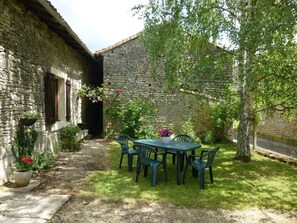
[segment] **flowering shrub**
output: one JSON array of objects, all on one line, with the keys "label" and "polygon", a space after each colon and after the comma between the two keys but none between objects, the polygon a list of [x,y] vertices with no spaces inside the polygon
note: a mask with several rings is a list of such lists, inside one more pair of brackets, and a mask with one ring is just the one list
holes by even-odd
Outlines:
[{"label": "flowering shrub", "polygon": [[19,171],[25,171],[32,170],[33,160],[32,158],[28,157],[22,157],[22,162],[18,162],[16,165],[16,170]]},{"label": "flowering shrub", "polygon": [[122,92],[122,90],[120,89],[115,89],[115,93],[117,94],[121,94]]},{"label": "flowering shrub", "polygon": [[158,132],[162,137],[168,137],[172,135],[174,133],[172,131],[167,128],[161,128],[163,129],[159,129]]},{"label": "flowering shrub", "polygon": [[[84,85],[82,87],[78,92],[78,97],[86,97],[94,103],[97,103],[103,101],[104,103],[104,111],[108,117],[108,122],[106,126],[107,133],[109,137],[113,137],[114,134],[118,131],[129,135],[134,138],[143,137],[147,137],[152,133],[148,133],[149,122],[155,115],[157,111],[154,107],[154,100],[144,100],[140,97],[134,96],[130,98],[125,98],[121,88],[112,89],[111,84],[108,80],[99,87],[95,87]],[[154,134],[155,129],[151,130]]]},{"label": "flowering shrub", "polygon": [[81,89],[78,92],[78,97],[86,97],[94,103],[96,103],[104,101],[111,101],[118,97],[118,96],[122,94],[122,90],[118,88],[114,90],[109,87],[111,86],[107,83],[103,83],[101,87],[96,87],[85,85],[83,85]]}]

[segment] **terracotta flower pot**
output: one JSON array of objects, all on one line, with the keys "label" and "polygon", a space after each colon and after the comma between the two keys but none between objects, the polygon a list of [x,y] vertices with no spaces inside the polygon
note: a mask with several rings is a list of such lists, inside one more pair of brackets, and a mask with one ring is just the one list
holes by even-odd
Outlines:
[{"label": "terracotta flower pot", "polygon": [[16,185],[20,187],[24,187],[28,185],[32,176],[32,170],[28,170],[30,171],[14,171],[14,180]]}]

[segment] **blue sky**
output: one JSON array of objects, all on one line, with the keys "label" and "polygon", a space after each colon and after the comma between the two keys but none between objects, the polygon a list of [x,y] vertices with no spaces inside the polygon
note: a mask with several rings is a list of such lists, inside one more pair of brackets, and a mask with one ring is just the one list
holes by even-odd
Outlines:
[{"label": "blue sky", "polygon": [[86,45],[92,53],[93,52],[114,44],[139,32],[143,29],[143,21],[139,20],[137,16],[133,16],[132,7],[139,4],[146,4],[149,0],[49,0],[72,29]]}]

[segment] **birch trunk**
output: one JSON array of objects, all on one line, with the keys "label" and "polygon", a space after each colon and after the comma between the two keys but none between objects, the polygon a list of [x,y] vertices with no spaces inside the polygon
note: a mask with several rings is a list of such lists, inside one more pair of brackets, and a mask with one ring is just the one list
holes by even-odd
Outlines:
[{"label": "birch trunk", "polygon": [[252,121],[252,110],[253,106],[252,101],[252,93],[249,87],[248,82],[248,78],[252,69],[252,54],[245,50],[243,50],[240,57],[239,70],[240,83],[239,84],[240,106],[239,126],[238,129],[237,151],[235,159],[241,160],[245,162],[249,162],[251,158],[250,147],[250,136]]},{"label": "birch trunk", "polygon": [[237,151],[235,159],[236,159],[248,162],[251,158],[249,157],[251,156],[250,151],[250,142],[249,144],[250,138],[250,129],[251,123],[249,113],[250,115],[250,107],[249,103],[250,97],[250,93],[246,92],[246,90],[244,86],[243,85],[240,94],[241,99],[240,112],[240,120],[238,129],[237,150]]}]

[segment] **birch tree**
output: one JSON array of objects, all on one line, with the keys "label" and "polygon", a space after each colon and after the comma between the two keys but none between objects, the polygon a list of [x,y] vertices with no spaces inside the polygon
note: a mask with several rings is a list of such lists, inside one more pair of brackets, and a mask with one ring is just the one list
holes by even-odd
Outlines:
[{"label": "birch tree", "polygon": [[[235,158],[244,161],[249,161],[251,157],[249,140],[252,123],[256,114],[261,111],[271,112],[276,110],[289,113],[295,110],[297,106],[296,35],[297,0],[149,0],[148,4],[135,7],[136,13],[145,20],[145,28],[143,34],[143,39],[148,51],[153,67],[158,69],[161,59],[164,73],[170,86],[178,86],[193,87],[198,91],[203,89],[207,83],[228,75],[225,68],[226,62],[232,62],[233,66],[234,82],[240,102],[237,152]],[[213,47],[218,45],[227,50],[222,50],[218,53],[209,53]],[[198,86],[197,81],[202,79],[206,81]]]}]

